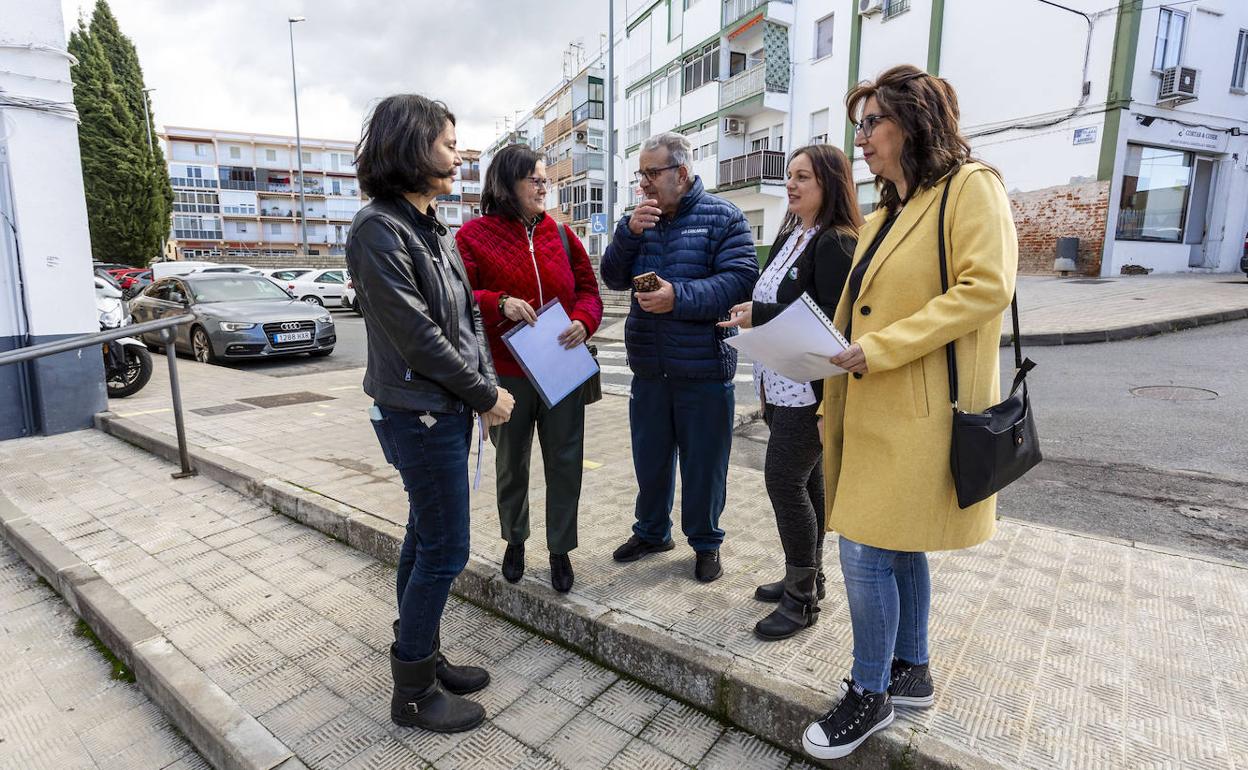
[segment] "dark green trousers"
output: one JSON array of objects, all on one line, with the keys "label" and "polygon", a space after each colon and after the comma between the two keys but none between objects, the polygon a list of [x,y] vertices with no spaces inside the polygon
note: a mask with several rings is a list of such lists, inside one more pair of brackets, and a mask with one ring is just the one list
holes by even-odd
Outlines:
[{"label": "dark green trousers", "polygon": [[510,421],[490,430],[496,449],[497,498],[502,538],[510,544],[523,544],[530,535],[529,483],[532,442],[535,427],[539,439],[545,472],[547,543],[550,554],[566,554],[577,547],[577,518],[583,473],[584,405],[580,391],[571,394],[552,409],[547,408],[536,390],[526,378],[500,377],[500,384],[514,396],[515,404]]}]

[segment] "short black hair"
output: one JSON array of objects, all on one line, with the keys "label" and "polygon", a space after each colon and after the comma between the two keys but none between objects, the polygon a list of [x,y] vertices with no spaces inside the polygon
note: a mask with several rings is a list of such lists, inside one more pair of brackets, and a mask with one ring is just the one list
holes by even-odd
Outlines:
[{"label": "short black hair", "polygon": [[434,189],[433,180],[454,175],[455,170],[437,166],[430,155],[436,141],[448,124],[455,125],[455,118],[445,103],[416,94],[396,94],[382,99],[367,116],[356,151],[355,163],[361,188],[370,198],[397,198],[408,192],[427,193]]},{"label": "short black hair", "polygon": [[511,144],[499,151],[490,161],[483,186],[481,201],[483,214],[488,215],[496,214],[501,216],[524,220],[523,208],[516,199],[515,186],[519,180],[527,178],[535,170],[537,162],[544,160],[543,156],[526,145],[520,144]]}]

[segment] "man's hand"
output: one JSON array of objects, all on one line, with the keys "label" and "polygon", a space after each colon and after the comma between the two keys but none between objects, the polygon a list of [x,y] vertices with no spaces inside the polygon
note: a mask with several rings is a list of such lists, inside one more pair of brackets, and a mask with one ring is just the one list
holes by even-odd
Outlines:
[{"label": "man's hand", "polygon": [[748,301],[736,305],[731,308],[729,312],[729,319],[718,323],[717,326],[725,328],[732,328],[739,327],[744,329],[748,329],[752,328],[752,302]]},{"label": "man's hand", "polygon": [[504,388],[498,386],[496,401],[489,411],[482,414],[486,429],[508,422],[514,406],[514,397]]},{"label": "man's hand", "polygon": [[829,359],[831,363],[849,372],[854,373],[864,374],[868,373],[868,367],[864,352],[858,344],[854,343],[847,350],[836,356]]},{"label": "man's hand", "polygon": [[675,301],[675,295],[673,285],[659,276],[659,289],[653,292],[639,293],[634,294],[642,310],[654,314],[663,314],[673,312]]},{"label": "man's hand", "polygon": [[640,236],[643,232],[656,226],[662,213],[657,200],[652,198],[640,202],[631,215],[629,221],[628,228],[633,235]]},{"label": "man's hand", "polygon": [[537,316],[536,312],[533,308],[527,301],[514,297],[508,297],[504,303],[502,310],[505,317],[512,321],[523,321],[531,326],[536,324]]},{"label": "man's hand", "polygon": [[565,349],[571,349],[583,343],[587,338],[587,333],[586,328],[582,322],[578,320],[574,320],[566,330],[560,335],[558,339]]}]

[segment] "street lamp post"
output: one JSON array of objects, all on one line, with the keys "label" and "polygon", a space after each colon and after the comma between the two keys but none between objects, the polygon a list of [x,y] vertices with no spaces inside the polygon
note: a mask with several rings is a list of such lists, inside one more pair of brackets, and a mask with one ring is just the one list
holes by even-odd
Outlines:
[{"label": "street lamp post", "polygon": [[297,82],[293,36],[293,24],[306,21],[305,17],[299,16],[288,17],[288,27],[290,39],[292,82],[295,116],[299,199],[300,209],[300,230],[302,235],[303,255],[306,260],[309,253],[304,188],[304,176],[302,164],[301,134],[299,120]]},{"label": "street lamp post", "polygon": [[149,155],[154,154],[153,140],[150,122],[148,104],[148,95],[156,88],[142,88],[143,98],[143,111],[149,149]]}]

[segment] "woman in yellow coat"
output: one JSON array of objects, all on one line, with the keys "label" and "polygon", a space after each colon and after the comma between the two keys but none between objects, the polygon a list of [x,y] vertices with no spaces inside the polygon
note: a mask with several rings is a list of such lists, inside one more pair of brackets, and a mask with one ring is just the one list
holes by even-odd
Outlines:
[{"label": "woman in yellow coat", "polygon": [[[854,263],[833,323],[852,341],[850,349],[832,360],[851,374],[825,380],[823,400],[827,527],[840,534],[839,553],[854,633],[854,664],[841,701],[804,733],[804,749],[821,760],[843,757],[893,720],[893,706],[927,707],[935,700],[926,644],[931,585],[925,551],[967,548],[987,540],[994,532],[996,497],[959,509],[949,463],[952,423],[945,344],[955,340],[961,410],[978,412],[999,401],[999,342],[1002,314],[1013,294],[1017,264],[1017,239],[1004,186],[994,169],[971,160],[969,143],[959,134],[957,96],[949,83],[906,64],[886,71],[874,82],[862,83],[847,96],[848,113],[859,117],[855,143],[879,183],[882,203],[861,228]],[[949,189],[944,225],[950,289],[942,293],[939,264],[940,208],[946,185]]]}]

